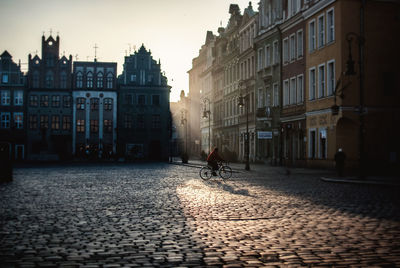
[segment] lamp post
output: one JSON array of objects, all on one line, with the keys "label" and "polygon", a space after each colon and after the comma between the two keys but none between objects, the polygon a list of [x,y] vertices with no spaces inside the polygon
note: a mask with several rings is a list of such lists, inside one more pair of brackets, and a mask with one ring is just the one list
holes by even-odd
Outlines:
[{"label": "lamp post", "polygon": [[[209,122],[208,127],[208,134],[209,132],[208,139],[208,150],[209,148],[208,154],[210,154],[211,150],[211,131],[210,124],[211,126],[211,117],[210,100],[208,98],[204,98],[203,103],[204,101],[203,118],[206,119],[207,117]],[[206,103],[208,100],[208,110],[206,110]]]},{"label": "lamp post", "polygon": [[181,125],[184,126],[185,126],[185,154],[187,154],[187,120],[186,115],[187,111],[184,109],[182,109],[181,112]]},{"label": "lamp post", "polygon": [[242,96],[240,93],[239,100],[239,104],[238,102],[239,107],[241,107],[245,106],[246,110],[246,126],[245,145],[245,170],[250,170],[249,159],[249,131],[248,126],[249,122],[248,115],[249,106],[248,99],[248,95]]}]

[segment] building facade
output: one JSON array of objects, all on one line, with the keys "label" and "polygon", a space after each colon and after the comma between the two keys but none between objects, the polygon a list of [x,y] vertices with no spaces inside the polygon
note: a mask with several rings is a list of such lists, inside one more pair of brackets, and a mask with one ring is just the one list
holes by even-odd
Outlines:
[{"label": "building facade", "polygon": [[0,56],[0,146],[2,146],[5,151],[8,151],[9,159],[18,160],[24,160],[26,152],[26,120],[25,105],[26,99],[25,78],[21,70],[20,64],[16,64],[12,59],[12,56],[5,50]]},{"label": "building facade", "polygon": [[117,152],[117,107],[118,103],[117,96],[117,83],[116,78],[117,64],[110,62],[98,62],[96,59],[92,62],[75,61],[73,66],[72,115],[72,152],[74,156],[83,158],[98,159],[111,158]]},{"label": "building facade", "polygon": [[282,34],[281,38],[282,50],[282,107],[281,114],[282,146],[283,160],[285,165],[290,166],[305,166],[306,154],[306,134],[305,100],[304,93],[306,68],[305,70],[306,56],[304,51],[305,45],[305,25],[303,16],[303,12],[306,8],[303,1],[284,2],[283,9],[284,20],[280,26]]},{"label": "building facade", "polygon": [[33,56],[29,53],[27,81],[28,81],[26,109],[27,113],[27,151],[29,160],[57,160],[70,158],[72,143],[71,137],[72,123],[71,75],[72,65],[72,55],[67,58],[64,56],[60,57],[60,39],[58,35],[55,40],[51,35],[46,39],[44,35],[42,37],[42,53],[41,58],[37,55]]},{"label": "building facade", "polygon": [[139,159],[167,160],[169,155],[169,142],[171,134],[171,116],[169,103],[170,91],[170,87],[167,83],[167,79],[161,71],[161,64],[156,62],[149,51],[142,45],[139,50],[132,55],[126,56],[122,73],[119,77],[119,94],[118,98],[120,103],[118,111],[118,148],[119,154],[128,158]]},{"label": "building facade", "polygon": [[283,17],[282,8],[282,1],[278,0],[262,0],[259,4],[258,31],[255,40],[256,66],[256,88],[257,110],[256,115],[257,125],[256,123],[257,138],[256,155],[258,160],[263,161],[267,161],[273,164],[282,163],[282,146],[280,116],[282,104],[281,91],[282,87],[281,78],[282,63],[281,42],[281,33],[280,26]]}]

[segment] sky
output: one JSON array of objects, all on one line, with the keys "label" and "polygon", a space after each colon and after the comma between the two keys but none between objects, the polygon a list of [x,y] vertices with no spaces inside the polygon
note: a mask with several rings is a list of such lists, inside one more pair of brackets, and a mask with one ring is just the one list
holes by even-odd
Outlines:
[{"label": "sky", "polygon": [[[133,54],[143,43],[146,48],[151,50],[153,58],[161,61],[161,67],[168,79],[169,85],[172,86],[170,101],[178,101],[181,90],[189,92],[188,72],[191,68],[192,59],[198,56],[199,49],[204,44],[207,30],[212,30],[216,35],[219,25],[226,27],[229,17],[229,4],[239,4],[241,12],[248,6],[249,0],[147,0],[143,1],[135,0],[0,0],[0,53],[6,50],[12,55],[15,62],[21,61],[22,71],[27,71],[28,54],[38,54],[41,58],[41,38],[44,33],[47,39],[51,31],[53,37],[60,35],[60,53],[67,56],[72,55],[75,61],[77,56],[79,61],[93,60],[95,53],[95,44],[97,48],[97,61],[118,62],[118,74],[122,73],[123,62],[125,54]],[[253,9],[257,11],[259,1],[252,1]]]}]

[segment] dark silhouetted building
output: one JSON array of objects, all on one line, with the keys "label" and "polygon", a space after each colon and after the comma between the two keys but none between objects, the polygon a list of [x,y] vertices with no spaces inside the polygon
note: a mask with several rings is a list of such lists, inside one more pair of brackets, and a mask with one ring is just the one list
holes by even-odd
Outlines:
[{"label": "dark silhouetted building", "polygon": [[118,145],[120,154],[129,159],[140,159],[167,160],[169,152],[168,146],[169,142],[171,125],[170,120],[169,96],[171,87],[167,83],[167,79],[161,72],[160,62],[157,63],[152,57],[151,52],[146,50],[143,44],[140,49],[132,55],[126,56],[123,68],[123,73],[119,77],[118,136]]},{"label": "dark silhouetted building", "polygon": [[24,110],[25,100],[24,76],[20,69],[20,64],[13,63],[12,56],[5,50],[0,56],[0,143],[8,147],[10,158],[17,160],[23,160],[25,157],[26,133],[25,118],[26,118]]},{"label": "dark silhouetted building", "polygon": [[107,62],[98,62],[96,59],[91,62],[82,62],[78,61],[74,62],[73,71],[73,90],[72,94],[73,98],[73,124],[72,128],[73,154],[78,157],[99,158],[110,158],[116,153],[117,133],[117,83],[116,79],[117,63]]},{"label": "dark silhouetted building", "polygon": [[42,37],[42,53],[41,58],[37,55],[33,56],[29,54],[28,71],[27,112],[28,157],[31,160],[57,160],[69,157],[71,154],[71,130],[72,118],[71,81],[72,59],[71,54],[68,59],[64,56],[60,57],[59,49],[60,45],[60,39],[58,35],[55,40],[51,35],[46,39],[44,35]]}]

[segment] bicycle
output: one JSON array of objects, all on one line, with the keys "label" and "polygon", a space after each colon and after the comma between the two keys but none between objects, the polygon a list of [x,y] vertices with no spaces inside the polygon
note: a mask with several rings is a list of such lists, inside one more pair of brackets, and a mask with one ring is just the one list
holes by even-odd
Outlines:
[{"label": "bicycle", "polygon": [[[219,176],[223,179],[225,180],[230,178],[232,175],[232,170],[228,165],[228,163],[218,162],[218,170],[214,171],[214,172],[218,172]],[[199,173],[201,178],[204,180],[208,180],[213,176],[213,171],[211,166],[207,165],[201,168]]]}]

